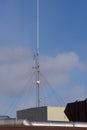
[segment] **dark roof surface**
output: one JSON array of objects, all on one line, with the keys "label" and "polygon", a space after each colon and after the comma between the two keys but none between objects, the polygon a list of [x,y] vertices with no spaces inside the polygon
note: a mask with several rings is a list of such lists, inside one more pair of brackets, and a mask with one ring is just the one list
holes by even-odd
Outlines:
[{"label": "dark roof surface", "polygon": [[87,122],[87,99],[83,101],[78,101],[70,103],[68,103],[65,109],[65,111],[64,111],[69,120],[72,121],[86,122]]}]

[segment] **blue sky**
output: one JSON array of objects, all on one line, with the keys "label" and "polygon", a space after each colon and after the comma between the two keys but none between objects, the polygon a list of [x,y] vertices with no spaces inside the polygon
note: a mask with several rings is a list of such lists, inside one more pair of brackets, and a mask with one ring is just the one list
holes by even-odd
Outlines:
[{"label": "blue sky", "polygon": [[[61,52],[68,51],[74,51],[82,55],[84,55],[86,50],[86,37],[87,29],[86,25],[87,21],[86,12],[87,14],[86,4],[87,4],[85,0],[84,1],[80,0],[75,0],[71,1],[67,0],[66,1],[62,0],[55,0],[50,2],[50,0],[48,0],[45,2],[43,1],[41,5],[42,9],[41,8],[42,13],[41,28],[42,29],[41,33],[42,43],[44,42],[44,43],[48,42],[48,46],[49,45],[47,49],[52,47],[53,49],[54,50],[55,50],[55,45],[57,49],[59,49],[56,53],[58,53],[58,51],[63,51]],[[44,24],[46,28],[44,29],[43,30],[44,26],[43,26]],[[53,55],[55,52],[55,51],[52,52],[54,52]],[[85,56],[81,57],[84,58],[84,57]],[[40,44],[43,45],[45,44]],[[45,16],[44,14],[45,12]],[[44,41],[43,39],[44,37]],[[51,43],[51,47],[50,45]]]},{"label": "blue sky", "polygon": [[[49,85],[53,86],[54,92],[53,92],[52,87],[50,92],[49,88],[43,87],[43,90],[41,92],[41,105],[62,105],[66,105],[67,102],[78,100],[82,100],[87,98],[87,66],[86,68],[87,62],[87,4],[87,0],[40,0],[40,56],[41,72],[45,77],[47,79],[44,84],[43,75],[41,81],[41,86],[45,86]],[[13,107],[15,111],[20,108],[27,107],[31,107],[35,106],[36,99],[35,98],[35,90],[33,90],[35,81],[35,77],[30,75],[35,71],[31,69],[34,64],[33,55],[36,50],[36,0],[0,0],[0,95],[0,102],[1,113],[6,114],[14,115]],[[50,97],[52,97],[52,93],[55,93],[57,96],[57,101],[54,99],[54,96],[50,101]],[[58,100],[60,103],[56,104]],[[30,80],[32,76],[32,80]]]}]

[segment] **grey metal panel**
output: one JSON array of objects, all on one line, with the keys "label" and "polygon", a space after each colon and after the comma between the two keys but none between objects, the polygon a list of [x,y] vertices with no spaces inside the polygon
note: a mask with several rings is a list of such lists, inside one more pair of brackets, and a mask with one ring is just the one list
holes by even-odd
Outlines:
[{"label": "grey metal panel", "polygon": [[47,107],[41,107],[37,108],[33,108],[22,110],[17,111],[17,119],[26,119],[32,121],[46,121],[47,119]]}]

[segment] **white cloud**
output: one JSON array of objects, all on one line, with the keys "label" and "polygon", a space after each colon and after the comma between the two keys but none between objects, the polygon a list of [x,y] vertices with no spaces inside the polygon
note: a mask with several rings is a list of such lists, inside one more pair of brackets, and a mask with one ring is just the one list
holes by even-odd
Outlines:
[{"label": "white cloud", "polygon": [[61,54],[55,57],[45,57],[43,61],[41,61],[45,63],[46,61],[45,69],[49,69],[48,70],[51,68],[53,68],[55,71],[56,67],[58,71],[61,72],[68,72],[75,68],[81,68],[82,67],[82,63],[81,63],[77,54],[72,52],[68,53]]},{"label": "white cloud", "polygon": [[46,76],[49,80],[50,81],[55,85],[59,85],[68,83],[70,80],[70,72],[71,72],[75,69],[81,70],[84,66],[84,65],[79,59],[78,55],[72,52],[68,53],[61,54],[55,57],[46,57],[42,58],[41,63],[41,67]]},{"label": "white cloud", "polygon": [[3,63],[8,62],[8,63],[13,61],[22,60],[27,57],[28,54],[26,50],[27,49],[19,48],[12,49],[8,48],[0,48],[0,63]]},{"label": "white cloud", "polygon": [[[8,49],[4,48],[6,49],[0,49],[0,64],[1,62],[0,69],[0,93],[5,92],[5,94],[12,95],[10,94],[14,95],[18,94],[22,91],[22,87],[26,84],[26,79],[27,81],[26,75],[32,75],[30,74],[34,71],[32,70],[33,62],[32,57],[29,57],[32,55],[29,55],[27,50],[22,48],[12,49]],[[70,52],[72,53],[69,53],[61,54],[55,57],[42,57],[40,61],[41,63],[41,70],[45,75],[48,81],[54,85],[66,85],[70,80],[70,72],[75,69],[79,69],[81,68],[83,63],[81,63],[77,54]],[[30,83],[27,85],[30,86]]]},{"label": "white cloud", "polygon": [[[33,62],[31,54],[31,51],[22,48],[12,49],[7,48],[3,49],[1,47],[0,52],[0,95],[6,96],[9,97],[18,97],[18,98],[22,96],[26,93],[28,94],[26,95],[32,95],[31,100],[33,100],[32,97],[33,97],[32,90],[34,88],[35,78],[33,74],[33,76],[30,80],[30,78],[34,70],[32,70]],[[72,52],[68,53],[61,54],[55,57],[41,57],[40,61],[41,67],[40,66],[41,71],[45,76],[50,83],[51,84],[55,86],[56,88],[62,86],[63,84],[63,87],[67,85],[70,81],[71,76],[71,72],[76,69],[80,70],[81,69],[84,67],[84,63],[81,62],[78,55],[76,53]],[[73,95],[73,92],[76,96],[78,92],[81,95],[83,95],[83,89],[81,89],[77,88],[77,90],[73,90],[72,88],[70,95]],[[30,104],[32,104],[31,101]],[[34,93],[35,95],[35,92]]]}]

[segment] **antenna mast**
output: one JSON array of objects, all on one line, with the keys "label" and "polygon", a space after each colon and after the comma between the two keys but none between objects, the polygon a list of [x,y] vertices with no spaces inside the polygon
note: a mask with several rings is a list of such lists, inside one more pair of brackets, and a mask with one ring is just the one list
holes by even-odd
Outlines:
[{"label": "antenna mast", "polygon": [[40,107],[40,81],[39,76],[40,72],[39,59],[39,0],[37,0],[37,44],[36,53],[35,58],[36,56],[35,60],[36,68],[36,98],[37,100],[36,107]]},{"label": "antenna mast", "polygon": [[39,55],[39,0],[37,0],[37,52]]}]

